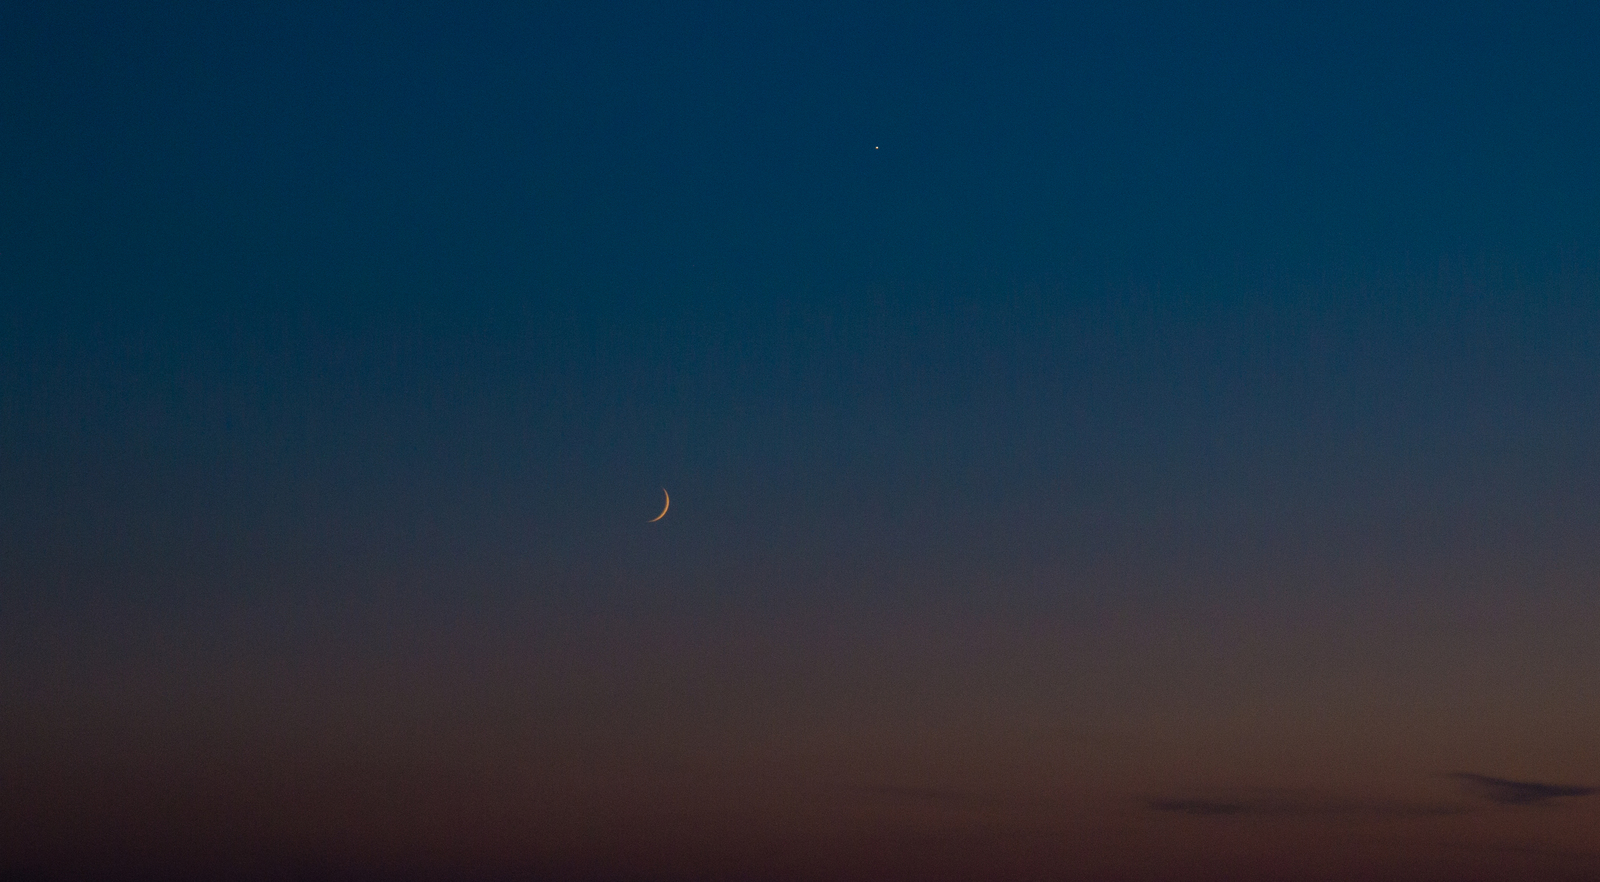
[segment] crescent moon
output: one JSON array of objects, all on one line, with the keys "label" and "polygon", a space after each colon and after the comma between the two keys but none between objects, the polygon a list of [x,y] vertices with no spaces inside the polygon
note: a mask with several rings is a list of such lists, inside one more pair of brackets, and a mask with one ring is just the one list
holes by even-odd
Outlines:
[{"label": "crescent moon", "polygon": [[663,492],[665,500],[665,504],[660,514],[659,515],[647,522],[652,523],[662,520],[670,506],[670,497],[663,487]]}]

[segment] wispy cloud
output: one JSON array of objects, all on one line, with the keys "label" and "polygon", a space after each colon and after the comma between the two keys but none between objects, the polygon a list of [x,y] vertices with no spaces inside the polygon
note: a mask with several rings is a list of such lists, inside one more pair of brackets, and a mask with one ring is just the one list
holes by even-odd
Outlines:
[{"label": "wispy cloud", "polygon": [[1349,799],[1311,791],[1277,790],[1239,790],[1219,792],[1200,796],[1166,797],[1147,800],[1146,807],[1154,811],[1201,817],[1381,817],[1389,818],[1442,816],[1462,813],[1466,809],[1456,805],[1410,803],[1390,801]]},{"label": "wispy cloud", "polygon": [[1199,816],[1215,816],[1249,814],[1259,809],[1259,806],[1246,801],[1235,801],[1200,799],[1152,799],[1146,804],[1151,810]]},{"label": "wispy cloud", "polygon": [[1496,842],[1481,842],[1475,841],[1458,846],[1464,849],[1517,854],[1523,854],[1577,861],[1600,861],[1600,851],[1588,849],[1566,847],[1556,844],[1532,841]]},{"label": "wispy cloud", "polygon": [[990,801],[978,795],[960,790],[928,787],[902,786],[879,786],[863,789],[864,793],[893,800],[913,802],[958,804],[976,804]]},{"label": "wispy cloud", "polygon": [[887,805],[910,806],[944,810],[985,810],[1017,805],[1017,800],[994,794],[987,794],[963,790],[938,787],[885,785],[858,788],[854,790],[858,798]]},{"label": "wispy cloud", "polygon": [[1587,796],[1597,792],[1597,787],[1558,785],[1544,783],[1516,781],[1463,772],[1454,773],[1452,777],[1462,782],[1475,794],[1492,802],[1503,805],[1545,805],[1558,798]]},{"label": "wispy cloud", "polygon": [[[1469,805],[1416,803],[1348,798],[1306,790],[1243,788],[1202,791],[1188,794],[1159,796],[1145,800],[1145,806],[1152,811],[1196,817],[1423,817],[1461,814],[1472,810]],[[1580,797],[1600,793],[1597,787],[1508,780],[1474,773],[1458,772],[1449,775],[1479,798],[1503,806],[1547,806],[1559,799]]]}]

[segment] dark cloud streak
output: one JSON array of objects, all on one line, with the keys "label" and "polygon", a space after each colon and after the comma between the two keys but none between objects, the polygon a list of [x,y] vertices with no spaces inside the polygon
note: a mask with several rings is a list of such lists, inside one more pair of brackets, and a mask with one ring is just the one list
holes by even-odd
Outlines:
[{"label": "dark cloud streak", "polygon": [[[1260,789],[1239,789],[1178,796],[1167,796],[1148,799],[1144,805],[1151,811],[1200,817],[1422,817],[1462,814],[1473,810],[1465,806],[1442,804],[1424,804],[1348,799],[1307,791]],[[1600,792],[1597,787],[1517,781],[1467,772],[1449,774],[1477,797],[1502,806],[1550,806],[1555,799],[1587,796]]]},{"label": "dark cloud streak", "polygon": [[1313,792],[1245,790],[1198,797],[1162,798],[1150,799],[1144,804],[1152,811],[1201,817],[1372,817],[1401,818],[1442,816],[1462,813],[1467,810],[1460,806],[1346,799]]},{"label": "dark cloud streak", "polygon": [[988,807],[997,804],[997,799],[965,791],[945,788],[906,786],[880,786],[865,789],[860,792],[871,797],[895,802],[956,807]]},{"label": "dark cloud streak", "polygon": [[1516,781],[1458,771],[1450,776],[1465,784],[1476,795],[1500,805],[1547,805],[1555,798],[1588,796],[1598,791],[1593,787],[1564,785]]}]

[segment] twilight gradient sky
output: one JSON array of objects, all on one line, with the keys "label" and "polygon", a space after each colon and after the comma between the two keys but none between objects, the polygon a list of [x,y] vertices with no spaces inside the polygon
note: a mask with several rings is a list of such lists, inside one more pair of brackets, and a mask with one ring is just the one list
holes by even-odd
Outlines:
[{"label": "twilight gradient sky", "polygon": [[987,11],[947,4],[390,5],[9,3],[0,14],[0,870],[4,878],[815,880],[1594,879],[1600,872],[1600,618],[1600,13],[1520,4],[1139,5]]}]

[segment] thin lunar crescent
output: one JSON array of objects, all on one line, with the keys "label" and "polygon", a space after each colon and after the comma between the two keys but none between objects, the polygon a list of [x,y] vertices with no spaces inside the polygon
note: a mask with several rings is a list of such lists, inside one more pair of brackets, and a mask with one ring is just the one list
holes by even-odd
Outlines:
[{"label": "thin lunar crescent", "polygon": [[665,500],[665,504],[660,514],[649,521],[651,524],[660,520],[665,516],[670,505],[670,496],[663,487],[663,492]]}]

